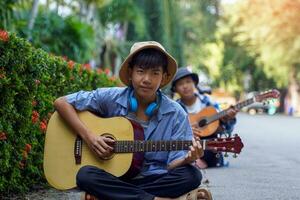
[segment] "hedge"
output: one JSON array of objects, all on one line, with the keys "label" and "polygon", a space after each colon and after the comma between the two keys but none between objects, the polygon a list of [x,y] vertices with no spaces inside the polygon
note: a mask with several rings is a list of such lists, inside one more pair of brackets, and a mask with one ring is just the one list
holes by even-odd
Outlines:
[{"label": "hedge", "polygon": [[113,77],[108,76],[109,70],[104,72],[101,70],[91,70],[89,65],[81,65],[67,59],[49,54],[43,50],[34,48],[30,43],[25,40],[0,29],[0,92],[1,92],[0,105],[0,199],[18,193],[22,194],[38,187],[46,186],[46,181],[43,174],[43,152],[45,133],[47,122],[54,110],[53,106],[53,102],[56,98],[82,89],[86,90],[90,90],[100,87],[108,87],[117,85],[120,82]]}]

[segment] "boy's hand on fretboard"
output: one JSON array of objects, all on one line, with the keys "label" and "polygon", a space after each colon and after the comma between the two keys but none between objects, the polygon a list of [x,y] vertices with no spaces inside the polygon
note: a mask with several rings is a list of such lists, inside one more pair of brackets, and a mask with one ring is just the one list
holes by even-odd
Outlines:
[{"label": "boy's hand on fretboard", "polygon": [[227,116],[226,114],[223,118],[219,119],[223,122],[226,122],[235,118],[237,113],[238,113],[239,110],[237,109],[233,106],[231,106],[227,111]]},{"label": "boy's hand on fretboard", "polygon": [[204,153],[202,146],[200,143],[200,141],[199,137],[196,137],[192,139],[192,141],[193,145],[191,147],[190,145],[190,149],[189,151],[186,155],[185,160],[187,163],[191,163],[198,159],[202,157]]}]

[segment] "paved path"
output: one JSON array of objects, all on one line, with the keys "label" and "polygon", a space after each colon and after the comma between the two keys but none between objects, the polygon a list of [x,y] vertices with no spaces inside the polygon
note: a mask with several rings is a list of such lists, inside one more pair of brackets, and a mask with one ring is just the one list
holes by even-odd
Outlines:
[{"label": "paved path", "polygon": [[284,116],[276,116],[258,115],[252,116],[244,114],[238,114],[238,123],[235,130],[241,137],[245,146],[238,158],[228,158],[230,164],[228,168],[219,168],[206,170],[206,175],[210,182],[209,186],[213,194],[215,200],[293,200],[300,200],[300,118],[295,118]]}]

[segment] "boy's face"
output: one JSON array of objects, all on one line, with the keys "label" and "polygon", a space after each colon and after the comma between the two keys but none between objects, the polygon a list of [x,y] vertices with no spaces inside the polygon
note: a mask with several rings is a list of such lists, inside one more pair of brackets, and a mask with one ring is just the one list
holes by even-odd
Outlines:
[{"label": "boy's face", "polygon": [[134,66],[129,72],[129,76],[131,76],[132,85],[135,91],[138,96],[145,99],[146,100],[152,100],[156,97],[156,93],[159,88],[164,82],[166,80],[166,76],[167,74],[163,72],[163,68],[161,66],[150,68],[145,68],[137,66]]},{"label": "boy's face", "polygon": [[181,98],[189,98],[193,96],[194,96],[195,84],[191,76],[186,76],[188,77],[185,77],[176,81],[175,87],[175,91],[179,94]]}]

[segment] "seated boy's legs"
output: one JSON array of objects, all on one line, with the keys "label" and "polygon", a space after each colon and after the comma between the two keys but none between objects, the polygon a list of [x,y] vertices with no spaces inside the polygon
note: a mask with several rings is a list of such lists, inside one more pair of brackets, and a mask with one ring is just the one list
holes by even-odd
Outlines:
[{"label": "seated boy's legs", "polygon": [[117,199],[152,199],[156,196],[163,197],[169,197],[173,198],[178,197],[196,188],[200,185],[202,177],[200,171],[194,167],[190,165],[185,165],[174,169],[169,171],[169,173],[161,175],[156,175],[144,177],[145,178],[132,179],[125,182],[114,176],[102,170],[92,166],[88,166],[81,168],[77,175],[77,184],[79,188],[97,197],[101,198],[101,200],[110,199],[110,200]]},{"label": "seated boy's legs", "polygon": [[102,200],[116,200],[141,199],[150,200],[154,199],[154,195],[148,193],[134,185],[125,182],[105,171],[100,169],[93,166],[84,166],[78,171],[76,179],[78,187],[88,193]]},{"label": "seated boy's legs", "polygon": [[[218,155],[214,152],[210,150],[205,150],[204,153],[203,158],[202,156],[201,160],[205,161],[205,162],[207,166],[205,168],[215,167],[219,167],[224,165],[223,161],[223,157],[221,153]],[[217,133],[214,134],[206,137],[202,137],[201,139],[213,139],[218,137]]]},{"label": "seated boy's legs", "polygon": [[202,176],[200,171],[195,167],[191,165],[183,165],[185,166],[178,167],[170,171],[166,174],[146,177],[138,179],[133,179],[128,182],[138,186],[145,191],[156,196],[161,197],[166,197],[175,198],[180,196],[198,187],[201,183]]},{"label": "seated boy's legs", "polygon": [[205,150],[204,152],[204,156],[201,159],[205,161],[207,165],[207,167],[219,167],[224,165],[223,160],[223,156],[222,154],[216,155],[218,154],[209,150]]}]

